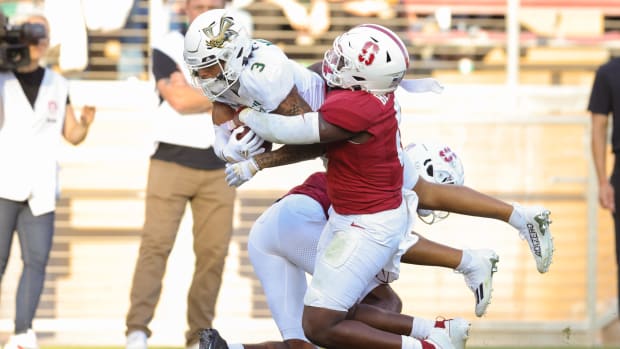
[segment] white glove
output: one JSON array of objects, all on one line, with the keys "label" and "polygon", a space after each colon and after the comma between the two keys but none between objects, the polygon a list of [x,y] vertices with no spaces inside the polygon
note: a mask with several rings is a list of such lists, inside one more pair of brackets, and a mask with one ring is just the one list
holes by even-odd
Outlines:
[{"label": "white glove", "polygon": [[228,123],[225,123],[220,125],[214,125],[215,138],[213,146],[214,151],[217,157],[224,161],[227,161],[223,154],[223,150],[226,146],[230,137],[231,133]]},{"label": "white glove", "polygon": [[251,157],[266,151],[262,146],[264,140],[250,129],[241,139],[237,139],[237,135],[245,131],[245,127],[239,127],[233,130],[226,144],[223,149],[222,154],[226,161],[230,163],[234,163],[249,159]]},{"label": "white glove", "polygon": [[235,163],[231,164],[226,164],[225,175],[226,173],[226,180],[229,186],[238,187],[252,178],[260,169],[253,157],[252,158]]}]

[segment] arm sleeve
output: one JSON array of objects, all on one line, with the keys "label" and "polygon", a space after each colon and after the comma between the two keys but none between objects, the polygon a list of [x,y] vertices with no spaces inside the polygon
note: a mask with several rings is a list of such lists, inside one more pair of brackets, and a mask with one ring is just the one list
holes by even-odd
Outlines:
[{"label": "arm sleeve", "polygon": [[306,113],[301,115],[291,116],[285,116],[278,114],[272,114],[259,112],[249,108],[245,108],[239,115],[239,119],[253,130],[257,134],[264,139],[271,142],[283,144],[311,144],[320,142],[319,125],[319,114],[316,112]]},{"label": "arm sleeve", "polygon": [[168,78],[171,74],[179,70],[176,64],[173,59],[158,49],[154,49],[152,53],[152,58],[153,62],[152,67],[152,71],[156,82],[162,79]]}]

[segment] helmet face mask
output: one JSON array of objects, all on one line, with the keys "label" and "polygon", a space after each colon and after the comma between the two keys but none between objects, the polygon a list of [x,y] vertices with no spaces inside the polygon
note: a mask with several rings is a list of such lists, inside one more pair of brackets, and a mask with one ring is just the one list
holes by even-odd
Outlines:
[{"label": "helmet face mask", "polygon": [[[222,62],[218,60],[211,65],[196,69],[191,69],[192,82],[194,86],[199,87],[208,98],[212,100],[220,96],[230,89],[238,79],[238,77],[231,79],[227,78],[224,72],[226,71]],[[212,74],[207,77],[201,77],[205,75],[202,71],[208,68],[217,72]],[[215,70],[211,67],[217,67],[217,69]]]},{"label": "helmet face mask", "polygon": [[[184,59],[191,73],[194,85],[200,88],[206,96],[213,100],[231,88],[237,81],[252,51],[252,41],[244,27],[223,9],[214,9],[206,12],[197,17],[189,27],[185,37]],[[201,70],[218,65],[219,72],[215,69],[211,69],[212,76],[206,76]]]},{"label": "helmet face mask", "polygon": [[[414,164],[419,175],[425,180],[432,183],[458,185],[463,185],[464,181],[464,169],[459,157],[452,150],[449,146],[441,144],[425,143],[421,144],[411,144],[406,147],[406,152]],[[432,224],[446,218],[450,213],[443,211],[419,209],[418,214],[421,220],[428,224]]]},{"label": "helmet face mask", "polygon": [[365,24],[353,28],[335,39],[332,48],[325,53],[323,61],[322,73],[329,86],[347,89],[362,90],[375,94],[384,94],[394,91],[404,76],[409,66],[409,58],[406,47],[396,34],[384,27],[372,24]]}]

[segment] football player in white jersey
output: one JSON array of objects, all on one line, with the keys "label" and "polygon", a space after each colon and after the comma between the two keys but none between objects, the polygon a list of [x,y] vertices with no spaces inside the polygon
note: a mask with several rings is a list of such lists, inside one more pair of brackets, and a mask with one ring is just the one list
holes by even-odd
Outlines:
[{"label": "football player in white jersey", "polygon": [[[268,59],[269,65],[256,60],[249,64],[254,53],[254,48],[259,51],[268,48],[274,52],[276,47],[259,42],[249,50],[247,44],[235,45],[234,42],[244,35],[242,29],[234,28],[234,18],[232,25],[227,24],[229,19],[222,18],[203,22],[203,27],[193,32],[202,38],[197,41],[186,38],[186,42],[207,42],[207,50],[216,51],[216,53],[205,55],[198,47],[192,50],[186,46],[186,60],[194,70],[196,83],[208,94],[224,102],[225,92],[231,92],[229,104],[236,107],[245,103],[256,110],[266,110],[274,108],[268,97],[270,93],[281,96],[286,96],[285,100],[277,107],[276,112],[294,114],[296,110],[306,111],[315,109],[321,102],[320,93],[309,93],[305,90],[299,91],[314,105],[311,109],[306,101],[300,98],[290,103],[291,98],[296,96],[297,86],[315,86],[319,92],[323,89],[321,80],[317,80],[315,75],[301,73],[297,76],[311,76],[309,80],[297,79],[297,81],[311,81],[306,85],[299,83],[289,89],[287,83],[276,83],[261,89],[256,86],[266,86],[269,76],[278,70],[268,70],[276,60]],[[548,219],[545,215],[545,210],[524,209],[512,206],[488,197],[464,187],[459,194],[455,193],[459,200],[447,200],[455,212],[505,220],[519,229],[521,233],[528,232],[528,226],[533,227],[535,234],[548,228]],[[273,154],[263,154],[270,156],[253,158],[248,161],[244,161],[232,168],[235,175],[239,175],[239,181],[246,181],[258,170],[257,162],[263,167],[268,167],[275,161]],[[539,271],[544,272],[551,261],[548,247],[544,256],[536,255],[536,236],[532,237],[526,234],[532,250],[535,255]],[[255,81],[251,79],[243,80],[243,73],[249,69],[252,73],[248,76],[267,78],[262,83],[248,82],[248,86],[254,86],[254,92],[261,98],[257,99],[240,98],[253,89],[243,89],[243,81]],[[434,196],[428,194],[434,190],[425,190],[427,186],[420,186],[416,190],[427,192],[421,199],[421,205],[432,208],[438,204],[437,199],[448,193],[436,192]],[[214,69],[218,72],[209,79],[209,68]],[[197,65],[192,65],[191,55],[204,56],[192,61]],[[290,81],[290,79],[279,80],[270,78],[274,81]],[[263,56],[271,58],[279,54]],[[248,154],[247,149],[239,153]],[[203,34],[211,39],[204,40]],[[287,76],[296,76],[295,74],[283,74]],[[280,94],[273,92],[279,88]],[[264,72],[270,72],[270,74],[260,75]],[[543,222],[535,222],[536,218]],[[217,16],[225,17],[223,13]],[[296,155],[302,154],[296,150]]]},{"label": "football player in white jersey", "polygon": [[[317,172],[308,177],[304,183],[292,189],[268,209],[257,219],[250,232],[248,244],[249,255],[255,271],[261,282],[273,317],[281,333],[283,342],[270,342],[258,344],[244,345],[245,349],[287,348],[292,349],[315,348],[304,336],[301,321],[304,295],[307,287],[305,273],[313,274],[319,236],[326,223],[330,202],[327,194],[325,172]],[[471,289],[477,292],[485,291],[489,294],[478,293],[485,301],[490,298],[492,276],[498,256],[491,250],[456,250],[433,242],[420,237],[419,241],[404,253],[401,260],[407,264],[426,263],[431,259],[435,261],[434,265],[450,268],[462,273]],[[398,270],[388,271],[383,270],[367,288],[368,295],[351,311],[360,316],[377,317],[386,312],[382,309],[401,310],[399,299],[386,283],[397,278]],[[463,168],[456,154],[452,153],[449,163],[435,151],[438,147],[422,144],[408,147],[407,155],[411,158],[415,154],[427,167],[434,167],[443,172],[438,178],[443,184],[463,184]],[[410,334],[422,339],[427,337],[432,326],[442,327],[447,330],[455,348],[462,349],[466,341],[469,322],[462,318],[434,321],[417,317],[404,325],[403,334]],[[240,348],[240,344],[227,344],[216,330],[210,329],[201,334],[203,348],[226,346],[231,349]],[[427,180],[436,181],[430,172],[424,172],[420,175]],[[449,151],[449,147],[441,146],[442,151]],[[412,173],[413,178],[417,178],[417,173]],[[412,158],[415,163],[420,162]]]},{"label": "football player in white jersey", "polygon": [[[216,134],[216,152],[229,161],[238,161],[228,168],[230,183],[237,186],[250,179],[260,169],[317,157],[323,154],[323,147],[287,145],[267,154],[256,155],[262,152],[260,144],[255,142],[248,146],[247,142],[255,133],[250,132],[240,140],[230,136],[232,129],[233,108],[248,107],[258,111],[264,110],[285,115],[296,115],[318,109],[323,102],[326,90],[324,82],[318,74],[309,71],[287,58],[279,48],[263,41],[250,39],[243,27],[223,10],[212,10],[204,13],[195,20],[186,35],[184,57],[194,76],[194,83],[215,101],[213,114]],[[524,207],[518,204],[509,204],[463,186],[448,188],[438,188],[435,183],[420,180],[414,189],[419,196],[419,208],[451,212],[501,220],[508,223],[518,230],[520,237],[527,241],[539,272],[546,273],[552,261],[553,247],[548,209],[536,206]]]}]

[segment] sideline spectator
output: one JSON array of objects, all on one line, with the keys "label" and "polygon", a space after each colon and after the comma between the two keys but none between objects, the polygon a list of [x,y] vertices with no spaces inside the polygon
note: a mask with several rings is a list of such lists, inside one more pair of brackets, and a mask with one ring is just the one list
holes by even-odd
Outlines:
[{"label": "sideline spectator", "polygon": [[[601,207],[610,211],[614,220],[615,228],[616,260],[618,268],[617,278],[618,282],[618,310],[620,315],[620,217],[617,209],[620,205],[620,162],[617,155],[620,150],[620,116],[620,58],[614,58],[597,69],[590,97],[588,108],[591,114],[592,121],[591,148],[597,177],[599,193],[598,194]],[[613,118],[612,125],[612,151],[614,155],[614,165],[611,176],[607,178],[606,158],[608,121],[610,112]]]},{"label": "sideline spectator", "polygon": [[[130,296],[130,306],[126,319],[127,349],[146,349],[151,330],[147,327],[152,320],[161,292],[163,279],[168,258],[173,246],[187,203],[191,206],[193,222],[193,248],[196,258],[194,274],[188,295],[187,319],[189,328],[185,335],[187,348],[198,348],[199,329],[212,327],[216,302],[222,279],[222,274],[232,231],[232,220],[235,192],[225,181],[224,162],[217,157],[212,148],[214,136],[211,114],[212,104],[203,94],[188,83],[191,77],[183,59],[184,32],[171,31],[154,46],[152,53],[154,75],[161,102],[156,117],[155,133],[156,149],[150,160],[146,197],[145,217],[138,259],[135,269]],[[199,14],[211,9],[224,8],[225,0],[185,0],[185,13],[190,24]]]},{"label": "sideline spectator", "polygon": [[69,85],[65,79],[51,70],[39,65],[49,46],[49,26],[45,17],[36,15],[28,18],[26,22],[32,25],[31,38],[29,45],[30,63],[12,70],[0,72],[0,163],[3,169],[0,184],[0,282],[6,269],[15,230],[19,239],[23,264],[23,269],[17,289],[14,333],[5,345],[4,349],[38,348],[36,335],[32,328],[32,323],[43,289],[46,269],[53,240],[57,184],[57,159],[61,136],[74,145],[81,143],[87,135],[95,116],[95,107],[84,106],[80,118],[76,119],[69,97]]}]

